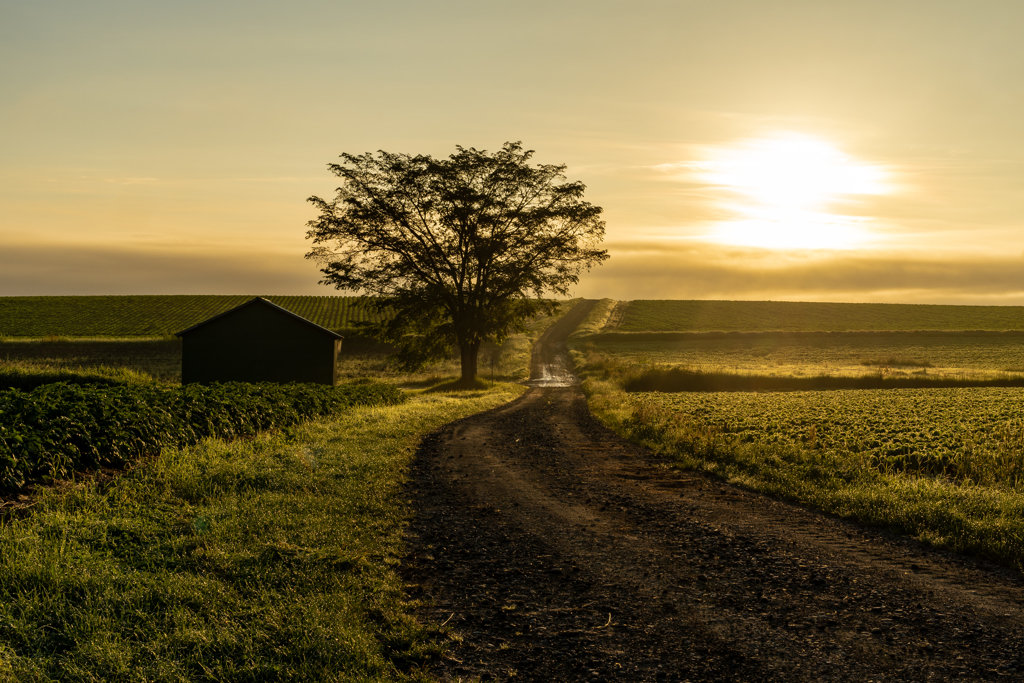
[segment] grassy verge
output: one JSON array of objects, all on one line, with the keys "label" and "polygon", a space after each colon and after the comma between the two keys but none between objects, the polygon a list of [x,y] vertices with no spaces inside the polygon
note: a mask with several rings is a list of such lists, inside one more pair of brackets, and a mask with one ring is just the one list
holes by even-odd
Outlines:
[{"label": "grassy verge", "polygon": [[[899,458],[872,458],[855,448],[815,446],[813,439],[772,443],[755,439],[751,441],[703,415],[640,399],[640,394],[627,395],[621,384],[630,369],[619,367],[599,354],[588,355],[575,349],[574,359],[582,374],[591,409],[606,424],[626,438],[645,445],[675,461],[679,467],[706,471],[743,487],[783,498],[848,518],[891,529],[951,550],[978,553],[1024,570],[1024,497],[1019,476],[1002,482],[998,475],[989,476],[986,485],[978,485],[979,476],[958,478],[941,475],[922,475],[891,466]],[[1019,448],[1012,462],[1001,463],[1009,470],[1020,470]],[[983,468],[990,475],[997,464]],[[776,429],[766,424],[765,435]]]},{"label": "grassy verge", "polygon": [[598,301],[574,332],[569,337],[576,338],[600,333],[607,324],[617,302],[616,300],[606,298]]},{"label": "grassy verge", "polygon": [[281,434],[228,443],[210,439],[191,449],[166,450],[149,465],[102,485],[86,482],[64,490],[41,491],[31,515],[6,521],[0,531],[0,681],[206,681],[297,680],[396,681],[424,679],[418,667],[439,648],[428,631],[408,618],[400,583],[393,570],[401,553],[401,529],[409,511],[400,490],[416,446],[425,433],[445,423],[507,401],[522,392],[519,386],[500,385],[489,391],[420,394],[400,406],[355,409],[335,420],[308,423]]}]

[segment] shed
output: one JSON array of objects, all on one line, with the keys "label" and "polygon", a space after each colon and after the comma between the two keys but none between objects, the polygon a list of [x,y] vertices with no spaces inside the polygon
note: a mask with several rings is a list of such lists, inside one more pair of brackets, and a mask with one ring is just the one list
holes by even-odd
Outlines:
[{"label": "shed", "polygon": [[182,383],[243,382],[296,382],[334,385],[338,383],[337,360],[343,337],[263,298],[256,298],[175,334],[182,339]]}]

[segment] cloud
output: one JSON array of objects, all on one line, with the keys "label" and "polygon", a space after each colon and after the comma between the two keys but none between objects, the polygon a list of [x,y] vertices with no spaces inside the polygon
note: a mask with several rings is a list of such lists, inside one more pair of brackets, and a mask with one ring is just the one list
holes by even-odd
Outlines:
[{"label": "cloud", "polygon": [[167,294],[332,294],[336,291],[317,284],[319,274],[314,263],[302,259],[302,254],[276,251],[233,251],[220,254],[206,254],[170,249],[160,251],[101,247],[51,245],[6,245],[0,252],[0,296],[36,295]]},{"label": "cloud", "polygon": [[660,241],[607,244],[612,257],[606,264],[585,275],[576,293],[583,296],[628,299],[719,299],[945,303],[1024,305],[1024,261],[1018,254],[1011,258],[946,260],[927,256],[907,258],[882,253],[846,252],[782,252],[690,242],[667,245]]},{"label": "cloud", "polygon": [[[650,240],[607,243],[612,259],[583,276],[574,294],[593,298],[640,299],[722,299],[942,303],[1024,305],[1024,258],[1019,252],[1003,259],[944,260],[936,257],[899,258],[887,253],[838,252],[783,252],[711,244],[687,240],[672,242]],[[314,263],[303,259],[301,250],[234,250],[212,253],[169,246],[156,250],[48,244],[44,245],[9,245],[0,250],[0,296],[92,294],[337,294],[336,290],[317,284],[320,275]]]}]

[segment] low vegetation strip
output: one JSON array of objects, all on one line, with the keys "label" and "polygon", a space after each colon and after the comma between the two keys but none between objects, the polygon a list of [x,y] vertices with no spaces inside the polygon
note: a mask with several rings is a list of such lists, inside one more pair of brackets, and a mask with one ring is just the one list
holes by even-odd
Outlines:
[{"label": "low vegetation strip", "polygon": [[892,376],[880,371],[872,374],[856,376],[836,375],[798,376],[745,374],[696,370],[688,368],[652,368],[621,379],[623,387],[627,392],[748,392],[813,391],[910,389],[916,388],[1024,387],[1024,376],[1017,374],[993,378],[981,378],[916,375]]},{"label": "low vegetation strip", "polygon": [[30,391],[46,384],[61,382],[72,384],[94,384],[117,385],[132,383],[147,383],[152,381],[151,376],[126,368],[113,368],[101,366],[86,368],[75,368],[45,364],[38,365],[0,360],[0,390],[13,388],[25,391]]},{"label": "low vegetation strip", "polygon": [[699,342],[717,342],[721,341],[754,343],[763,342],[773,343],[779,340],[816,343],[869,343],[873,342],[892,343],[930,343],[931,338],[980,339],[987,341],[1007,340],[1013,343],[1019,343],[1024,334],[1023,330],[986,330],[982,329],[942,330],[923,329],[919,330],[864,330],[842,331],[795,331],[779,330],[757,331],[704,331],[694,332],[644,331],[628,332],[618,331],[586,332],[589,341],[600,342]]},{"label": "low vegetation strip", "polygon": [[[0,337],[52,338],[57,337],[147,337],[171,335],[250,300],[254,295],[133,295],[129,296],[48,296],[0,297]],[[362,297],[322,296],[265,296],[271,301],[328,329],[337,330],[351,329],[359,322],[366,320],[371,314],[358,304]]]},{"label": "low vegetation strip", "polygon": [[612,299],[600,299],[594,306],[588,314],[576,329],[570,336],[573,338],[588,336],[600,333],[606,326],[612,313],[618,302]]},{"label": "low vegetation strip", "polygon": [[982,330],[1024,330],[1024,306],[978,306],[830,303],[759,301],[644,300],[618,303],[624,309],[616,312],[615,318],[622,321],[615,329],[606,332],[749,332],[782,331],[794,332],[841,331]]},{"label": "low vegetation strip", "polygon": [[113,385],[56,383],[44,385],[28,392],[12,389],[0,392],[0,488],[16,488],[41,479],[66,479],[78,471],[99,467],[119,467],[141,458],[159,453],[164,446],[188,446],[208,437],[226,438],[249,437],[265,430],[286,428],[308,419],[332,416],[355,405],[395,404],[404,399],[399,389],[387,384],[360,384],[335,387],[306,384],[287,385],[231,383],[207,386],[166,387],[151,383]]},{"label": "low vegetation strip", "polygon": [[708,471],[741,486],[901,532],[942,547],[980,553],[1024,570],[1024,427],[1019,408],[1024,392],[1020,389],[981,388],[771,393],[625,393],[620,370],[599,356],[589,365],[585,353],[573,353],[582,374],[591,408],[600,419],[623,436],[656,450],[683,467]]},{"label": "low vegetation strip", "polygon": [[356,407],[335,418],[304,423],[290,430],[229,442],[211,439],[189,448],[167,448],[146,466],[102,484],[87,481],[68,489],[42,489],[31,514],[0,524],[0,681],[6,683],[124,681],[180,682],[187,681],[424,681],[420,666],[441,651],[440,639],[410,618],[401,580],[394,571],[402,554],[402,532],[410,511],[402,490],[420,438],[441,425],[505,402],[521,394],[522,386],[502,384],[490,391],[422,394],[396,406]]}]

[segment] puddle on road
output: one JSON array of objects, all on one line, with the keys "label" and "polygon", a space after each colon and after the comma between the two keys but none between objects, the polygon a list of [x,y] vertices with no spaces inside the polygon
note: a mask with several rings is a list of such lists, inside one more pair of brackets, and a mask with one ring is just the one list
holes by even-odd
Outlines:
[{"label": "puddle on road", "polygon": [[562,359],[558,359],[555,363],[541,365],[539,369],[540,377],[531,378],[528,383],[528,386],[535,387],[566,387],[573,386],[579,383],[579,379],[567,369]]}]

